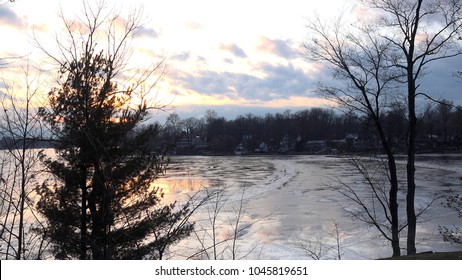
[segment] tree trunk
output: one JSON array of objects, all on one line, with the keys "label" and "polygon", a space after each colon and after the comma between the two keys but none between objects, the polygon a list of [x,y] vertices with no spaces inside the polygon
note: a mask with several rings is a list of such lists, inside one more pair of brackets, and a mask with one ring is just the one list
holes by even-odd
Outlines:
[{"label": "tree trunk", "polygon": [[93,167],[95,169],[92,180],[92,189],[90,193],[89,203],[90,207],[92,228],[91,240],[92,246],[92,259],[110,259],[113,257],[107,249],[108,245],[107,230],[107,224],[108,222],[106,218],[108,213],[108,206],[109,202],[107,199],[107,192],[105,186],[105,181],[103,173],[98,162],[96,160]]},{"label": "tree trunk", "polygon": [[385,136],[382,124],[377,116],[374,116],[375,124],[378,130],[381,142],[384,149],[387,155],[388,167],[390,175],[389,207],[391,218],[391,226],[392,238],[391,242],[393,253],[393,257],[401,255],[399,240],[399,226],[398,205],[397,201],[398,187],[398,180],[396,166],[395,158],[392,151],[388,141]]},{"label": "tree trunk", "polygon": [[409,80],[409,92],[408,96],[409,110],[409,126],[408,139],[407,162],[407,185],[406,208],[408,224],[407,247],[407,254],[412,255],[416,254],[415,240],[416,236],[416,217],[414,203],[415,205],[415,147],[416,129],[416,125],[417,121],[415,111],[415,87],[414,80]]},{"label": "tree trunk", "polygon": [[415,78],[414,67],[415,63],[414,58],[414,53],[417,34],[421,17],[420,12],[423,0],[418,0],[415,9],[415,19],[410,26],[409,47],[407,53],[405,52],[407,60],[407,66],[406,70],[407,74],[408,98],[408,137],[407,164],[406,168],[407,174],[407,186],[406,209],[408,224],[407,247],[407,255],[416,255],[415,239],[416,237],[416,218],[414,202],[415,204],[415,145],[417,120],[415,111],[416,107],[416,83],[417,75]]},{"label": "tree trunk", "polygon": [[91,245],[90,245],[92,256],[90,257],[94,260],[100,260],[104,259],[103,247],[102,240],[103,231],[101,215],[98,202],[99,196],[97,188],[92,184],[92,189],[89,195],[89,207],[91,215],[91,230],[90,241]]},{"label": "tree trunk", "polygon": [[[20,159],[21,171],[21,181],[20,204],[19,214],[18,237],[18,250],[16,259],[20,260],[22,256],[24,259],[23,253],[24,247],[23,249],[24,242],[23,237],[24,239],[24,214],[26,195],[26,169],[25,165],[26,157],[25,159],[26,147],[26,141],[25,136],[22,142],[22,147]],[[27,125],[26,128],[27,131]]]},{"label": "tree trunk", "polygon": [[397,198],[398,188],[398,184],[396,166],[395,159],[393,155],[391,151],[387,151],[389,169],[390,173],[390,189],[389,193],[390,213],[392,222],[391,223],[392,237],[392,241],[393,257],[402,255],[400,251],[399,236],[399,228],[398,207]]},{"label": "tree trunk", "polygon": [[[21,162],[21,173],[22,171],[21,178],[21,189],[20,196],[19,215],[18,236],[18,249],[16,257],[17,260],[19,260],[24,256],[22,256],[24,248],[23,249],[24,239],[23,241],[24,235],[24,214],[26,195],[25,186],[26,188],[26,183],[24,162]],[[21,159],[24,160],[24,158]]]},{"label": "tree trunk", "polygon": [[86,218],[87,216],[86,212],[87,208],[87,188],[86,184],[87,176],[87,172],[86,167],[82,167],[82,178],[81,187],[82,197],[81,201],[80,230],[80,259],[83,260],[87,259],[87,220]]}]

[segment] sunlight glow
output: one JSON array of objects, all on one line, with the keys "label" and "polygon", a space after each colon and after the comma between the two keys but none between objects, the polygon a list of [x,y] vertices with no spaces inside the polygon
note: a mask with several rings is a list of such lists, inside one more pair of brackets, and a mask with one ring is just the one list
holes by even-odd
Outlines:
[{"label": "sunlight glow", "polygon": [[[123,78],[136,79],[134,72],[164,60],[166,70],[164,78],[152,89],[148,87],[150,93],[144,96],[150,103],[159,107],[161,103],[169,106],[198,105],[216,106],[233,105],[246,107],[253,106],[264,106],[284,109],[292,107],[321,106],[328,104],[319,98],[309,97],[314,88],[314,83],[305,82],[304,94],[291,92],[290,88],[282,87],[285,91],[278,92],[278,87],[269,96],[262,98],[272,83],[288,83],[289,75],[298,75],[290,79],[298,79],[304,75],[309,78],[321,70],[320,66],[306,63],[300,55],[300,46],[306,35],[305,22],[315,11],[328,14],[334,6],[336,11],[354,2],[353,0],[301,1],[297,0],[279,1],[248,1],[240,0],[225,3],[207,0],[194,1],[176,0],[161,2],[139,0],[128,3],[121,0],[106,2],[109,9],[122,11],[122,17],[116,21],[116,30],[122,29],[130,13],[133,9],[142,14],[141,21],[143,25],[138,35],[127,47],[131,54],[128,69]],[[66,20],[73,21],[83,9],[80,2],[63,2],[56,0],[45,0],[29,2],[20,1],[1,7],[1,11],[16,16],[10,18],[0,27],[3,37],[12,38],[3,42],[0,57],[19,57],[26,56],[50,74],[50,86],[57,77],[56,66],[48,63],[43,54],[33,44],[34,38],[38,38],[53,55],[60,55],[55,46],[57,38],[66,38],[62,21],[58,16],[60,9],[67,16]],[[205,73],[221,79],[211,81],[213,87],[227,88],[228,94],[204,92],[186,83],[184,75],[195,80],[196,84],[207,78]],[[19,76],[15,68],[1,69],[5,76],[12,77]],[[136,106],[144,98],[138,98],[132,105]],[[230,79],[223,78],[223,75],[235,75]],[[104,30],[97,37],[104,39]],[[58,40],[63,45],[69,42]]]}]

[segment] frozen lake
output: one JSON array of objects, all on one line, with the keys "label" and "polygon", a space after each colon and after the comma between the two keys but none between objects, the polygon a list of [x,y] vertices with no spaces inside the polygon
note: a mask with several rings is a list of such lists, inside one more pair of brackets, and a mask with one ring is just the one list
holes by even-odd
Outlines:
[{"label": "frozen lake", "polygon": [[[355,186],[360,194],[367,196],[369,192],[360,175],[345,158],[330,156],[176,156],[172,157],[166,176],[155,182],[164,189],[167,201],[183,201],[187,195],[200,191],[219,189],[223,190],[223,196],[219,201],[214,200],[200,208],[193,217],[196,222],[196,232],[170,250],[169,258],[174,259],[194,258],[243,259],[312,259],[310,252],[323,259],[336,259],[340,251],[342,259],[370,259],[391,256],[391,249],[389,245],[376,229],[352,218],[348,211],[357,209],[357,205],[329,187],[341,182]],[[419,155],[417,159],[416,182],[417,186],[416,205],[424,205],[432,201],[433,195],[447,193],[450,189],[461,193],[462,155]],[[438,200],[430,207],[418,226],[417,245],[418,252],[429,251],[448,251],[459,249],[448,243],[444,243],[438,232],[438,225],[451,226],[462,222],[455,214],[442,206],[443,200]],[[400,216],[405,217],[405,194],[400,194]],[[398,163],[402,178],[405,178],[405,161],[403,157]],[[236,223],[239,230],[236,242],[232,242]],[[403,231],[401,238],[403,250],[406,240],[406,235]]]}]

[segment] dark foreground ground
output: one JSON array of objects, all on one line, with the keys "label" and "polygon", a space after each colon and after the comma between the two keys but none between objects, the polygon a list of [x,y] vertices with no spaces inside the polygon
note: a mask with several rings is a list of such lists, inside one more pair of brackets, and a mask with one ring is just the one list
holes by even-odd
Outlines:
[{"label": "dark foreground ground", "polygon": [[417,255],[407,256],[396,257],[390,258],[385,258],[388,260],[462,260],[462,251],[457,251],[455,252],[428,252],[416,254]]}]

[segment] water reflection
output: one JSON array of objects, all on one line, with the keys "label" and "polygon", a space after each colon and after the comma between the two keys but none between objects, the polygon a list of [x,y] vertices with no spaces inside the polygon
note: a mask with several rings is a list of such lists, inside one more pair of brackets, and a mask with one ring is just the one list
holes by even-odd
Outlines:
[{"label": "water reflection", "polygon": [[[169,201],[183,201],[193,192],[223,188],[226,204],[222,207],[216,226],[218,239],[227,239],[232,232],[232,226],[236,219],[236,211],[242,198],[242,191],[245,186],[245,197],[243,201],[244,212],[241,218],[241,227],[246,227],[239,237],[240,256],[252,259],[300,259],[311,258],[297,246],[304,240],[320,238],[325,242],[334,242],[330,234],[333,223],[338,227],[346,259],[367,259],[390,255],[390,247],[374,230],[353,219],[346,212],[357,207],[345,198],[329,189],[328,185],[340,179],[344,182],[358,187],[361,194],[367,195],[368,190],[362,179],[346,159],[326,156],[294,156],[218,157],[174,157],[165,177],[155,182],[163,188]],[[459,155],[452,157],[439,157],[435,156],[418,158],[416,180],[418,187],[416,200],[419,205],[431,200],[434,193],[447,191],[451,188],[461,190],[462,160]],[[419,245],[420,250],[443,250],[449,247],[435,236],[437,226],[443,223],[450,224],[461,222],[456,218],[443,218],[448,212],[439,203],[435,203],[430,210],[427,222],[419,226],[419,234],[422,239]],[[171,258],[182,258],[196,252],[198,248],[209,242],[210,233],[206,233],[212,219],[213,205],[208,205],[197,212],[194,218],[200,232],[179,244],[172,252]],[[398,161],[400,174],[404,176],[405,164],[404,159]],[[400,201],[400,214],[405,215],[405,202]],[[194,256],[208,258],[209,254]]]}]

